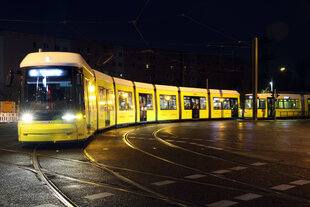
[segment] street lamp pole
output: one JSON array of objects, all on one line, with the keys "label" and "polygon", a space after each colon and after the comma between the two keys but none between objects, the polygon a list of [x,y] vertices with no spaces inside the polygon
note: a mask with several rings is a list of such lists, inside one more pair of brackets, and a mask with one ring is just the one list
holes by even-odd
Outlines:
[{"label": "street lamp pole", "polygon": [[255,37],[253,39],[253,55],[252,64],[253,88],[252,86],[253,94],[253,120],[257,120],[257,100],[258,82],[258,39],[259,38]]}]

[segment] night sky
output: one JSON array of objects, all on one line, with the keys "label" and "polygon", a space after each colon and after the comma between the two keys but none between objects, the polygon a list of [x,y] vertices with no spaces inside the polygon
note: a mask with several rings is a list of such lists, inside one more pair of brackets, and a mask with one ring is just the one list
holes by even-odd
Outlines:
[{"label": "night sky", "polygon": [[42,1],[38,2],[26,1],[9,1],[3,2],[0,8],[0,29],[51,35],[95,41],[109,42],[117,44],[135,45],[150,48],[157,48],[225,55],[251,59],[251,39],[255,36],[259,37],[261,51],[260,56],[270,58],[268,64],[263,63],[262,66],[268,65],[269,68],[277,68],[283,65],[293,69],[298,61],[309,57],[310,13],[310,1],[303,0],[289,1],[226,1],[191,0],[145,0],[123,1],[116,0],[112,1]]}]

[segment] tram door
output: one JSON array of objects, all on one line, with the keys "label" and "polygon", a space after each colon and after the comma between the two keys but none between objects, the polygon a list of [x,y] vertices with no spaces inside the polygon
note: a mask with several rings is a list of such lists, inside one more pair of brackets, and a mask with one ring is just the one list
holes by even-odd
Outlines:
[{"label": "tram door", "polygon": [[191,97],[192,114],[192,118],[199,118],[200,101],[200,98],[198,97]]},{"label": "tram door", "polygon": [[147,121],[147,94],[141,94],[140,92],[139,96],[139,100],[140,114],[140,121]]},{"label": "tram door", "polygon": [[267,98],[267,105],[268,113],[268,117],[274,117],[275,113],[274,115],[274,100],[271,98]]},{"label": "tram door", "polygon": [[229,100],[230,104],[231,112],[233,118],[236,117],[234,118],[238,118],[238,99],[236,98],[230,98]]}]

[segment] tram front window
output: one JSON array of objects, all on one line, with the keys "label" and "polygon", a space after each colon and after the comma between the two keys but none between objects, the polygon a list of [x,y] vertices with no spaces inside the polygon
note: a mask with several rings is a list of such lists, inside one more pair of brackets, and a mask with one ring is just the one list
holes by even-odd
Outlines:
[{"label": "tram front window", "polygon": [[[64,112],[69,111],[74,111],[75,107],[75,103],[73,99],[72,74],[72,69],[54,68],[41,68],[39,69],[35,68],[26,70],[25,79],[24,94],[23,109],[27,111],[33,111],[36,113],[38,120],[42,120],[47,119],[51,120],[60,118]],[[45,114],[43,119],[42,115]]]}]

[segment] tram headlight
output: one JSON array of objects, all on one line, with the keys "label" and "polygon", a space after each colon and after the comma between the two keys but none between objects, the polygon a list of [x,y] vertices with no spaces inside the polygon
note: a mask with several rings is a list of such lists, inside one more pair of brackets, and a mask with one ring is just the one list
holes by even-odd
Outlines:
[{"label": "tram headlight", "polygon": [[33,119],[33,115],[29,113],[26,113],[22,115],[21,120],[25,122],[31,122]]},{"label": "tram headlight", "polygon": [[62,119],[67,121],[71,121],[75,119],[75,115],[72,113],[66,113],[66,114],[62,116]]},{"label": "tram headlight", "polygon": [[71,121],[76,119],[79,120],[83,118],[83,115],[80,113],[76,114],[76,115],[72,113],[67,113],[63,115],[62,118],[63,120],[67,121]]}]

